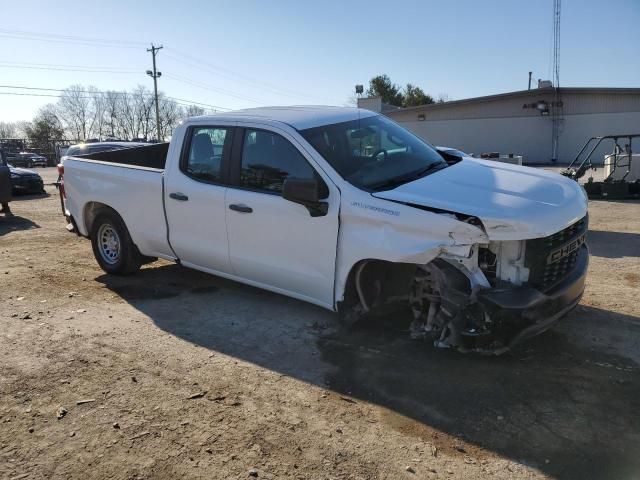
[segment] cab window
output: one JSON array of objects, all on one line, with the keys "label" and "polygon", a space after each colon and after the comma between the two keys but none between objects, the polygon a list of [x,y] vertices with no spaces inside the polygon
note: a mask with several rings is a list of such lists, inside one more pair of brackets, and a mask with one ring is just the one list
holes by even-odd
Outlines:
[{"label": "cab window", "polygon": [[286,178],[291,177],[302,179],[309,179],[318,178],[315,171],[299,151],[290,142],[280,135],[269,131],[250,129],[245,129],[241,161],[240,186],[254,190],[277,194],[281,194],[283,184]]},{"label": "cab window", "polygon": [[222,182],[222,161],[224,148],[226,144],[231,136],[227,128],[213,127],[198,127],[192,129],[190,139],[189,149],[181,169],[188,175],[198,180],[209,182]]}]

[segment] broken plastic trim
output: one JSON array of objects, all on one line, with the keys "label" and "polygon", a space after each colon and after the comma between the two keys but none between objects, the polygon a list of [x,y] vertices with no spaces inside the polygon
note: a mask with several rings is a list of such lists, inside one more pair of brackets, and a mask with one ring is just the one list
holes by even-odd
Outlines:
[{"label": "broken plastic trim", "polygon": [[457,212],[431,207],[410,203],[397,201],[398,200],[386,199],[389,201],[425,211],[427,211],[438,214],[452,215],[458,220],[464,223],[467,223],[478,227],[485,233],[487,232],[482,222],[478,217]]}]

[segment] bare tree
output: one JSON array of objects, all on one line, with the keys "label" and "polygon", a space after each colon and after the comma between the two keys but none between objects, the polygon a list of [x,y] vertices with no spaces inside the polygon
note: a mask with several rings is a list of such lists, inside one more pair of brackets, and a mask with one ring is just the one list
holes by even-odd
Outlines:
[{"label": "bare tree", "polygon": [[[54,113],[69,138],[82,141],[93,137],[98,139],[115,138],[126,140],[137,138],[151,139],[156,136],[156,125],[154,95],[147,87],[140,85],[128,92],[109,91],[103,92],[92,86],[73,85],[64,90],[58,102],[50,113]],[[178,122],[185,117],[204,115],[205,109],[196,105],[181,106],[163,93],[159,93],[159,105],[161,141],[169,138]],[[15,129],[8,123],[0,124],[0,132],[11,133],[15,131],[25,131],[24,127]]]},{"label": "bare tree", "polygon": [[107,91],[102,94],[104,106],[104,112],[103,116],[104,120],[104,130],[107,136],[111,138],[122,138],[123,134],[119,126],[118,118],[120,107],[120,93],[113,91]]},{"label": "bare tree", "polygon": [[119,106],[118,111],[118,123],[123,139],[132,139],[138,137],[138,124],[132,97],[130,93],[124,92],[120,96],[118,102]]},{"label": "bare tree", "polygon": [[26,138],[27,136],[27,128],[30,126],[31,122],[25,121],[18,121],[14,123],[17,131],[17,138]]},{"label": "bare tree", "polygon": [[92,110],[92,98],[85,88],[80,85],[73,85],[64,90],[57,105],[57,112],[66,130],[71,132],[74,138],[83,139],[87,139],[95,120]]},{"label": "bare tree", "polygon": [[141,85],[139,85],[131,94],[131,98],[133,102],[138,134],[137,136],[145,139],[149,139],[153,132],[155,127],[154,114],[154,98],[149,89]]},{"label": "bare tree", "polygon": [[105,93],[98,91],[95,87],[91,86],[86,89],[90,93],[91,99],[91,108],[92,118],[89,130],[91,136],[101,140],[104,136],[106,124],[105,112],[107,105]]},{"label": "bare tree", "polygon": [[160,130],[162,138],[158,139],[158,141],[164,141],[171,136],[175,127],[182,118],[184,118],[184,111],[180,105],[175,100],[166,98],[164,94],[159,94],[160,118]]},{"label": "bare tree", "polygon": [[0,138],[18,138],[18,129],[17,122],[0,122]]},{"label": "bare tree", "polygon": [[184,108],[183,115],[185,118],[188,117],[200,116],[205,114],[205,109],[199,106],[195,105],[189,105],[185,107]]}]

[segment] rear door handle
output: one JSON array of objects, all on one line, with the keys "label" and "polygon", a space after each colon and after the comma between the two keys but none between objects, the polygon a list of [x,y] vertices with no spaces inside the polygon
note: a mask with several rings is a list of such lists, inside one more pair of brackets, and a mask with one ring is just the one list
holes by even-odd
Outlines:
[{"label": "rear door handle", "polygon": [[228,209],[242,213],[251,213],[253,212],[252,208],[243,204],[230,204]]},{"label": "rear door handle", "polygon": [[175,200],[182,201],[188,201],[188,196],[178,192],[176,193],[171,193],[170,192],[169,197]]}]

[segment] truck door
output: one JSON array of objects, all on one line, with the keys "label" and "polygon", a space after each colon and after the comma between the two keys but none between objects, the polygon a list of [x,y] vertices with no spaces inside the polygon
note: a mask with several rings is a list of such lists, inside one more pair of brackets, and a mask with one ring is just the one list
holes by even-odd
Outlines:
[{"label": "truck door", "polygon": [[233,127],[203,126],[192,126],[187,131],[179,161],[170,165],[165,176],[164,200],[171,246],[184,265],[213,272],[231,273],[228,250],[225,197],[227,189],[224,183],[226,165],[228,161],[233,134]]},{"label": "truck door", "polygon": [[[295,138],[286,132],[277,133],[271,130],[238,127],[234,143],[232,166],[232,182],[226,194],[226,208],[230,261],[235,275],[270,289],[295,296],[331,308],[333,304],[334,273],[338,230],[339,190],[328,181],[323,180],[302,149],[294,145]],[[285,200],[281,195],[283,182],[289,176],[300,178],[318,178],[323,188],[328,208],[326,215],[312,216],[305,206]]]}]

